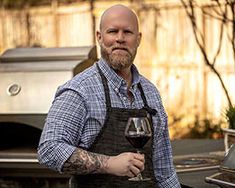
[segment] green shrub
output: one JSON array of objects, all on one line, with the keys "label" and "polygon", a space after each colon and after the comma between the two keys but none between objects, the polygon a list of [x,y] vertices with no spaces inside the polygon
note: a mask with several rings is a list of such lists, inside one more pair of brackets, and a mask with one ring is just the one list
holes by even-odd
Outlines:
[{"label": "green shrub", "polygon": [[235,106],[230,106],[226,109],[226,113],[225,113],[227,121],[228,121],[229,127],[231,129],[235,129]]}]

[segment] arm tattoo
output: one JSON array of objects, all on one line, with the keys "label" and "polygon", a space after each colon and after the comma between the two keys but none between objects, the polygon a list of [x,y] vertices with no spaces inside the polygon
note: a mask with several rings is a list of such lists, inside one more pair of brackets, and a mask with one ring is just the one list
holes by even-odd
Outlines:
[{"label": "arm tattoo", "polygon": [[105,168],[107,164],[107,160],[111,157],[105,155],[89,152],[85,150],[78,148],[77,148],[67,161],[64,163],[62,171],[65,173],[72,174],[89,174],[102,173],[106,173]]}]

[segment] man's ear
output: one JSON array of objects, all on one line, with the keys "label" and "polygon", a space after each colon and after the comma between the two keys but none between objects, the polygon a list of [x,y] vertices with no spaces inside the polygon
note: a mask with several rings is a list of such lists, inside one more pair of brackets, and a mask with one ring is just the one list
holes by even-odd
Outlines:
[{"label": "man's ear", "polygon": [[142,33],[140,31],[137,38],[137,44],[139,47],[142,37]]},{"label": "man's ear", "polygon": [[96,31],[96,37],[99,44],[100,46],[101,42],[101,32],[100,31]]}]

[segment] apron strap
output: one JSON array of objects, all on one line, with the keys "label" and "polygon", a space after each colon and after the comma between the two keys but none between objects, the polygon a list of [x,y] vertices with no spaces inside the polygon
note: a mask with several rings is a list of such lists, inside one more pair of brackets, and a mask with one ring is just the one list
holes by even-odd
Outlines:
[{"label": "apron strap", "polygon": [[143,89],[140,83],[138,83],[138,87],[140,91],[142,99],[143,99],[144,105],[144,109],[146,109],[148,113],[152,115],[156,115],[157,111],[154,109],[150,108],[147,102],[147,100],[144,93]]},{"label": "apron strap", "polygon": [[105,96],[106,100],[106,104],[107,110],[110,110],[111,108],[111,100],[109,94],[109,89],[106,77],[104,76],[98,64],[96,64],[100,75],[101,77],[104,88]]},{"label": "apron strap", "polygon": [[[104,88],[105,96],[106,100],[106,104],[107,110],[111,110],[111,100],[109,94],[109,90],[108,83],[106,78],[103,74],[98,64],[96,64],[100,75],[101,77]],[[138,87],[140,91],[141,95],[141,97],[144,103],[144,107],[143,108],[147,110],[148,113],[152,115],[156,115],[157,111],[154,109],[150,108],[147,102],[147,100],[144,93],[143,89],[140,83],[138,83]]]}]

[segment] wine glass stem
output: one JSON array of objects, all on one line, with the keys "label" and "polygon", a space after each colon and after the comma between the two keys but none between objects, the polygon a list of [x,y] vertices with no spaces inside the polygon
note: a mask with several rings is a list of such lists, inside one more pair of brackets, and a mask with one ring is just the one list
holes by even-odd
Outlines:
[{"label": "wine glass stem", "polygon": [[140,172],[138,175],[137,173],[137,177],[139,180],[143,180],[142,174]]}]

